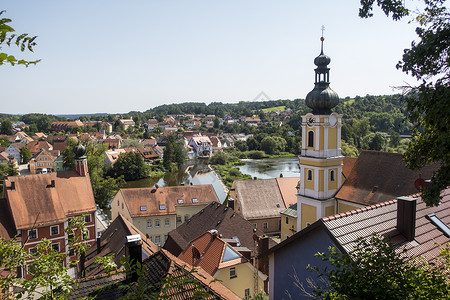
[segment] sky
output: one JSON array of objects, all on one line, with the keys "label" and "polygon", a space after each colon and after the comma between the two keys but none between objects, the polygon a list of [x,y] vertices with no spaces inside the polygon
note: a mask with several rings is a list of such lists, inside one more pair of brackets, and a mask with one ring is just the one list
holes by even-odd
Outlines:
[{"label": "sky", "polygon": [[404,51],[416,37],[414,24],[408,24],[410,17],[396,23],[376,8],[372,19],[358,18],[359,1],[238,0],[173,0],[169,1],[135,0],[123,1],[105,0],[1,0],[0,10],[7,10],[1,17],[12,18],[11,26],[18,32],[38,36],[34,52],[18,52],[16,48],[3,46],[2,51],[29,60],[42,59],[36,66],[0,66],[0,113],[17,114],[36,113],[59,114],[106,113],[124,113],[132,111],[144,111],[163,104],[187,102],[212,102],[235,103],[239,101],[263,101],[257,96],[263,93],[271,100],[304,98],[314,87],[314,58],[320,54],[321,26],[325,27],[324,53],[331,57],[330,70],[330,86],[341,98],[369,95],[381,95],[397,93],[392,87],[416,83],[413,78],[394,68]]}]

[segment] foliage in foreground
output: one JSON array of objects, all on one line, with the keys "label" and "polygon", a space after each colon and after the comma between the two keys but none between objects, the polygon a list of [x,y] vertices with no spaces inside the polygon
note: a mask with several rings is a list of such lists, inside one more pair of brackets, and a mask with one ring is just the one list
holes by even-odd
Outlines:
[{"label": "foliage in foreground", "polygon": [[[434,263],[429,263],[421,259],[411,259],[406,256],[406,249],[396,253],[396,247],[386,240],[374,235],[366,240],[359,240],[355,248],[349,255],[337,251],[335,247],[330,247],[329,253],[316,253],[322,260],[330,263],[330,267],[322,270],[317,267],[307,267],[317,273],[319,279],[324,279],[321,284],[314,283],[309,285],[313,288],[313,293],[308,295],[318,299],[447,299],[450,294],[450,283],[448,279],[450,272],[450,245],[441,250],[441,259]],[[300,282],[299,286],[304,287]]]}]

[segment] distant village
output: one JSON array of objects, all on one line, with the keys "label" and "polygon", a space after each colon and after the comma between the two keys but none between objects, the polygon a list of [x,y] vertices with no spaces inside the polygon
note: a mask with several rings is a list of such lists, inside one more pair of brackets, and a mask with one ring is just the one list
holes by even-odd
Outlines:
[{"label": "distant village", "polygon": [[[29,253],[36,253],[39,242],[44,238],[50,241],[54,251],[68,254],[63,262],[76,284],[68,298],[117,299],[128,294],[118,287],[123,283],[144,282],[150,293],[162,293],[161,283],[167,276],[190,278],[176,285],[182,292],[175,299],[191,299],[195,286],[206,294],[205,299],[250,299],[262,294],[272,299],[307,298],[296,283],[316,279],[306,266],[326,267],[327,263],[314,255],[334,247],[343,253],[350,253],[360,239],[368,239],[374,234],[390,238],[394,243],[404,245],[408,255],[424,257],[425,261],[434,262],[440,255],[439,249],[450,241],[448,224],[450,220],[450,189],[444,190],[441,205],[432,207],[426,206],[419,193],[439,166],[431,165],[414,172],[403,166],[401,153],[365,150],[356,157],[342,156],[342,115],[333,110],[340,98],[329,86],[329,57],[322,53],[315,59],[316,68],[315,87],[305,98],[309,111],[301,116],[302,139],[298,151],[300,176],[265,179],[234,180],[226,200],[221,203],[211,185],[154,186],[142,188],[120,188],[110,201],[110,218],[96,204],[90,179],[85,146],[87,141],[108,146],[102,157],[106,165],[114,165],[123,153],[136,152],[146,164],[153,165],[164,159],[168,136],[175,136],[183,144],[189,158],[207,159],[240,141],[247,141],[253,135],[242,133],[218,133],[198,130],[201,126],[212,129],[215,124],[243,123],[257,127],[263,125],[259,116],[236,118],[226,115],[220,118],[213,115],[167,115],[162,122],[151,118],[143,125],[148,130],[161,129],[159,134],[141,139],[130,139],[129,135],[113,131],[111,123],[101,122],[99,131],[69,134],[70,128],[95,127],[96,121],[75,121],[53,122],[50,130],[62,134],[49,135],[41,131],[29,137],[24,131],[27,124],[13,123],[14,134],[0,137],[9,142],[9,146],[0,148],[0,164],[19,168],[19,175],[4,177],[2,198],[0,202],[0,237],[7,241],[14,241]],[[65,246],[71,237],[65,230],[76,216],[83,218],[86,228],[82,235],[82,242],[90,247],[72,264],[71,260],[75,255]],[[77,142],[73,150],[75,170],[65,169],[63,153],[69,145],[69,138]],[[291,118],[292,110],[267,112],[272,122],[281,124]],[[12,273],[23,278],[30,278],[28,262],[14,270],[2,269],[2,277]],[[97,259],[111,255],[118,269],[111,274]],[[146,268],[142,274],[126,270],[122,257]],[[125,131],[135,121],[116,116]],[[27,164],[23,164],[23,147],[32,154]],[[176,295],[173,288],[164,290],[165,296]],[[10,286],[10,292],[14,293],[21,286]]]}]

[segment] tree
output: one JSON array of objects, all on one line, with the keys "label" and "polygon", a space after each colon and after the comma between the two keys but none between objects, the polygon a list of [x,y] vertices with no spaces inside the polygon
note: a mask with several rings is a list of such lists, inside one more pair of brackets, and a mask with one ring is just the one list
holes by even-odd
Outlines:
[{"label": "tree", "polygon": [[360,239],[353,251],[348,254],[339,252],[335,247],[330,247],[329,253],[321,253],[315,254],[323,260],[330,263],[330,268],[320,269],[316,267],[308,267],[320,277],[326,279],[322,284],[316,283],[310,285],[313,289],[313,296],[317,299],[447,299],[450,294],[450,283],[447,276],[450,265],[450,250],[448,246],[440,251],[442,255],[440,261],[434,264],[420,259],[412,259],[406,255],[406,248],[397,253],[397,248],[386,239],[373,235],[368,240]]},{"label": "tree", "polygon": [[11,120],[5,119],[1,121],[0,134],[9,135],[13,135],[14,133],[12,126]]},{"label": "tree", "polygon": [[[14,29],[11,26],[7,25],[13,21],[7,18],[0,18],[0,65],[6,64],[10,64],[12,66],[16,65],[16,64],[28,66],[28,65],[32,64],[36,65],[40,60],[33,61],[29,61],[22,59],[17,59],[12,55],[2,52],[2,46],[6,44],[9,48],[12,45],[16,45],[22,53],[26,50],[33,52],[33,48],[36,44],[35,42],[36,36],[32,37],[28,36],[26,33],[22,34],[16,34]],[[7,11],[0,11],[0,15],[1,15]]]},{"label": "tree", "polygon": [[[24,250],[23,245],[21,245],[14,239],[7,241],[0,237],[0,266],[5,272],[0,278],[0,287],[2,295],[6,299],[21,299],[25,297],[32,299],[37,296],[42,299],[66,299],[66,297],[72,290],[73,282],[68,273],[68,267],[63,263],[67,258],[70,251],[78,256],[85,252],[88,246],[83,241],[83,236],[87,230],[84,220],[84,216],[80,216],[71,218],[65,231],[67,235],[71,237],[67,241],[65,247],[68,251],[61,253],[53,249],[51,240],[44,238],[33,248],[37,250],[32,253]],[[19,278],[12,270],[16,270],[19,265],[22,269],[26,267],[28,278]],[[17,291],[11,292],[13,287],[21,287]],[[76,265],[77,260],[69,262]]]},{"label": "tree", "polygon": [[244,152],[249,150],[248,147],[247,142],[243,140],[237,140],[234,145],[235,145],[235,146],[239,151]]},{"label": "tree", "polygon": [[149,166],[145,164],[140,153],[132,152],[129,152],[120,154],[117,160],[114,164],[111,170],[113,177],[118,178],[121,176],[127,181],[132,181],[144,178],[148,176],[150,170]]},{"label": "tree", "polygon": [[163,162],[163,167],[168,171],[174,170],[176,168],[181,168],[186,160],[187,159],[187,155],[186,151],[184,147],[181,143],[176,143],[174,135],[169,135],[167,139],[166,144],[164,151]]},{"label": "tree", "polygon": [[284,151],[286,146],[286,142],[285,139],[278,136],[267,136],[261,140],[261,150],[262,150],[268,154],[279,154],[279,153]]},{"label": "tree", "polygon": [[20,156],[22,163],[28,163],[32,156],[32,154],[30,150],[26,147],[22,147],[20,150]]},{"label": "tree", "polygon": [[[418,169],[429,163],[440,163],[441,165],[430,184],[422,192],[422,197],[428,205],[438,205],[441,199],[440,192],[450,184],[450,120],[448,116],[450,112],[450,85],[449,60],[450,48],[450,14],[444,0],[424,0],[425,9],[415,14],[415,20],[418,24],[416,31],[419,39],[417,43],[413,41],[410,49],[405,49],[403,54],[402,61],[398,61],[397,68],[421,81],[421,85],[414,87],[408,87],[404,89],[405,95],[404,99],[408,113],[408,119],[414,126],[411,141],[403,158],[405,165],[411,169]],[[388,15],[392,14],[392,19],[397,20],[414,13],[405,7],[405,2],[396,0],[377,0],[377,5]],[[360,16],[364,18],[371,17],[374,4],[374,0],[361,0]]]}]

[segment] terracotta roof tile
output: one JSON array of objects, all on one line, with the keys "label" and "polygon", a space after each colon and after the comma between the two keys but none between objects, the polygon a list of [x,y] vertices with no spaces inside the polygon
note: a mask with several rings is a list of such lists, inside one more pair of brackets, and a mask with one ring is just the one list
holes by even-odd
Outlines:
[{"label": "terracotta roof tile", "polygon": [[408,169],[403,165],[401,154],[376,151],[362,151],[347,179],[335,197],[344,200],[358,203],[368,205],[384,202],[399,196],[414,194],[417,190],[414,185],[414,181],[420,177],[425,179],[429,179],[437,169],[437,165],[429,165],[420,170],[414,171]]},{"label": "terracotta roof tile", "polygon": [[[214,201],[219,202],[218,198],[211,184],[206,185],[184,186],[167,186],[155,188],[136,188],[122,189],[119,191],[122,195],[130,212],[131,217],[176,214],[175,206],[207,205]],[[146,206],[145,212],[140,210],[141,206]],[[177,199],[183,199],[183,203],[179,204]],[[160,205],[165,205],[165,209],[161,209]]]}]

